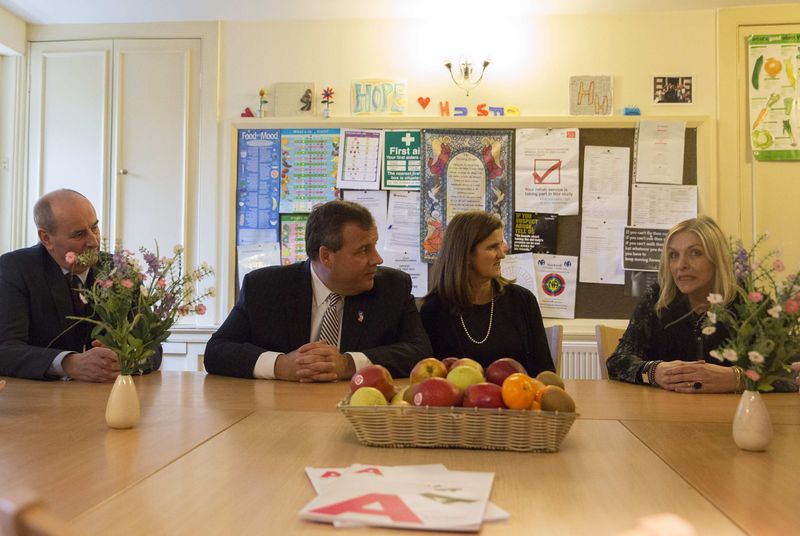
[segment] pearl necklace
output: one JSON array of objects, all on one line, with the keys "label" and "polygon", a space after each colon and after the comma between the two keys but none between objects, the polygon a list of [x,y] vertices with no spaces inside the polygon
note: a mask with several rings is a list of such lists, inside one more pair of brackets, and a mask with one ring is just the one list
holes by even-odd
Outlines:
[{"label": "pearl necklace", "polygon": [[471,336],[466,327],[464,320],[463,315],[459,315],[460,321],[464,332],[470,341],[478,345],[482,344],[486,342],[491,332],[493,320],[494,302],[494,296],[492,296],[491,300],[489,322],[487,331],[485,336],[481,341],[476,340]]}]

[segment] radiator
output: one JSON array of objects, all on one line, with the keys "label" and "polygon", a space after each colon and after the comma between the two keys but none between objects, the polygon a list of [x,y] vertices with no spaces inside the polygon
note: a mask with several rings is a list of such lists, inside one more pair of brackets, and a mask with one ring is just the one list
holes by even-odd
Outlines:
[{"label": "radiator", "polygon": [[597,348],[595,343],[583,343],[579,342],[569,343],[565,342],[562,347],[561,361],[559,373],[563,378],[574,379],[601,379],[599,367]]}]

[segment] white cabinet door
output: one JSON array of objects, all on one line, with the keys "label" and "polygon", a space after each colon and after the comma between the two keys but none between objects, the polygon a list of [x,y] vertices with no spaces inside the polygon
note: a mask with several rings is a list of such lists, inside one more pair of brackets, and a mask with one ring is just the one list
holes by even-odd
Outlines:
[{"label": "white cabinet door", "polygon": [[95,206],[102,225],[108,220],[108,200],[111,120],[111,62],[112,42],[108,40],[93,41],[49,42],[31,44],[30,67],[30,102],[28,164],[27,214],[25,220],[27,243],[34,244],[38,239],[32,216],[33,203],[44,193],[59,188],[69,188],[79,191],[88,197]]},{"label": "white cabinet door", "polygon": [[153,249],[157,240],[161,252],[168,253],[177,244],[186,245],[188,258],[196,245],[188,243],[195,215],[191,207],[196,205],[200,86],[200,39],[169,39],[141,40],[118,40],[114,42],[114,114],[116,122],[113,138],[112,185],[113,213],[110,236],[132,250],[141,246]]}]

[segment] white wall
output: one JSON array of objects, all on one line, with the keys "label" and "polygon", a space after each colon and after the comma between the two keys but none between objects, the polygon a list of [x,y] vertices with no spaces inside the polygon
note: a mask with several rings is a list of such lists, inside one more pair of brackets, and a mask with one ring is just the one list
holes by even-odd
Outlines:
[{"label": "white wall", "polygon": [[23,20],[1,7],[0,8],[0,55],[24,54],[26,46],[26,24]]},{"label": "white wall", "polygon": [[[256,104],[258,88],[285,81],[315,81],[318,88],[331,84],[336,90],[336,103],[332,108],[333,115],[349,115],[348,94],[351,79],[374,77],[407,79],[409,91],[409,115],[439,115],[437,101],[444,100],[473,108],[480,103],[519,106],[523,115],[568,115],[568,80],[571,75],[614,74],[614,113],[619,113],[624,105],[638,105],[644,114],[716,115],[716,21],[713,9],[687,12],[567,15],[515,18],[507,13],[501,21],[425,20],[371,20],[255,22],[222,22],[221,43],[221,71],[222,117],[237,117],[244,107]],[[657,74],[689,74],[695,76],[695,104],[682,106],[650,104],[650,77]],[[466,51],[478,64],[487,53],[493,59],[482,84],[468,97],[453,85],[442,63],[446,55],[455,60]],[[431,104],[424,113],[416,101],[418,96],[431,97]]]}]

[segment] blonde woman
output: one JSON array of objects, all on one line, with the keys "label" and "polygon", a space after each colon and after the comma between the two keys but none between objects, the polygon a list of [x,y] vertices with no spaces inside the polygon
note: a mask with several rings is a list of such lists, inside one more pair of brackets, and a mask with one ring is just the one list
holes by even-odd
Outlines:
[{"label": "blonde woman", "polygon": [[718,226],[710,217],[700,217],[680,222],[669,231],[662,251],[657,283],[649,288],[634,312],[628,327],[618,346],[607,362],[610,378],[633,383],[648,384],[672,391],[691,393],[719,393],[740,391],[743,385],[741,370],[711,356],[709,352],[720,346],[731,335],[719,324],[715,333],[708,335],[702,334],[702,325],[708,306],[707,298],[710,293],[720,294],[726,304],[732,303],[736,296],[737,287],[727,240]]},{"label": "blonde woman", "polygon": [[555,370],[548,347],[541,314],[535,297],[531,292],[502,277],[500,265],[507,249],[501,221],[494,215],[481,211],[472,211],[459,214],[452,219],[446,229],[443,246],[434,267],[432,287],[422,306],[420,313],[436,357],[469,357],[486,366],[498,358],[511,357],[520,362],[532,376],[544,370]]}]

